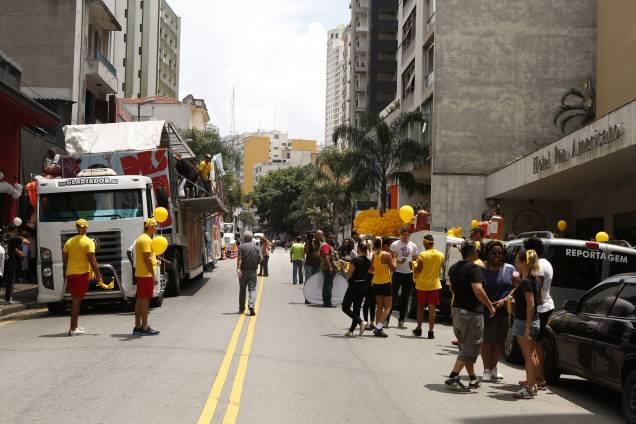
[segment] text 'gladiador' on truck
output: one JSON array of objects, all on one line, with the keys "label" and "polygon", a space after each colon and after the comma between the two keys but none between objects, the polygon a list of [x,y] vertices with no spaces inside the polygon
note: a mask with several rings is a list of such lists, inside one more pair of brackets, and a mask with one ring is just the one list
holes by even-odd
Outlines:
[{"label": "text 'gladiador' on truck", "polygon": [[143,222],[159,205],[169,211],[168,217],[159,227],[157,234],[166,237],[170,246],[162,256],[165,260],[157,269],[155,292],[151,305],[160,306],[164,295],[179,295],[183,281],[201,276],[205,267],[216,260],[209,234],[218,234],[224,207],[214,194],[201,191],[196,187],[184,197],[182,177],[176,171],[176,153],[184,160],[194,160],[194,154],[171,123],[162,121],[70,126],[65,127],[67,151],[72,154],[62,159],[62,178],[50,179],[39,178],[37,193],[38,278],[38,302],[47,305],[52,312],[64,312],[70,297],[65,282],[62,258],[62,249],[66,241],[76,233],[74,222],[80,217],[89,221],[88,236],[96,243],[96,257],[105,281],[115,280],[115,289],[107,290],[92,282],[85,298],[98,300],[119,299],[134,301],[136,290],[134,278],[134,243],[143,230]]}]

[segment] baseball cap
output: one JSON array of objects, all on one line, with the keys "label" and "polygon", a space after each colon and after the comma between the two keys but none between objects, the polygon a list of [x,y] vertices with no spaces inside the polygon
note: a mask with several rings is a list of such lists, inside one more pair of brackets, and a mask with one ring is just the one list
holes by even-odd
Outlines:
[{"label": "baseball cap", "polygon": [[80,228],[88,228],[88,223],[85,219],[79,218],[75,223],[76,226]]},{"label": "baseball cap", "polygon": [[423,243],[426,244],[430,244],[434,243],[434,239],[433,235],[429,234],[426,234],[423,238]]}]

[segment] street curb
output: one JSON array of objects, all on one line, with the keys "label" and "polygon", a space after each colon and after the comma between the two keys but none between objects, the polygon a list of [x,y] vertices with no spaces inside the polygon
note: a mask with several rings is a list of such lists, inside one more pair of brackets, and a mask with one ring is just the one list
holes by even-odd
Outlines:
[{"label": "street curb", "polygon": [[0,308],[0,317],[2,317],[26,310],[31,309],[39,305],[36,303],[26,304],[20,303],[16,303],[11,305],[2,305]]}]

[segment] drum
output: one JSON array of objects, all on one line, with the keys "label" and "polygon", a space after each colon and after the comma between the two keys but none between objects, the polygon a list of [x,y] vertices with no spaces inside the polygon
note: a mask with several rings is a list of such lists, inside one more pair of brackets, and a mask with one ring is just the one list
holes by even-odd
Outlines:
[{"label": "drum", "polygon": [[[310,304],[323,304],[322,292],[324,277],[322,272],[318,272],[305,281],[303,290],[305,298]],[[341,273],[337,273],[334,278],[332,293],[332,305],[341,305],[348,286],[348,281]]]}]

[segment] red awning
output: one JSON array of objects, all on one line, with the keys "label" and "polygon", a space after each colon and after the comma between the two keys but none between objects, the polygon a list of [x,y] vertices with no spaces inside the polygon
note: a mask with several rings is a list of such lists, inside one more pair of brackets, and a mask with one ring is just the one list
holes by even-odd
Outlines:
[{"label": "red awning", "polygon": [[61,120],[59,116],[34,100],[4,83],[0,82],[0,116],[19,125],[47,127],[54,127],[58,125]]}]

